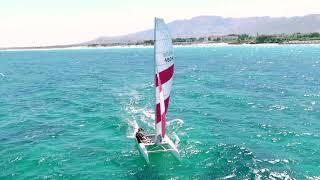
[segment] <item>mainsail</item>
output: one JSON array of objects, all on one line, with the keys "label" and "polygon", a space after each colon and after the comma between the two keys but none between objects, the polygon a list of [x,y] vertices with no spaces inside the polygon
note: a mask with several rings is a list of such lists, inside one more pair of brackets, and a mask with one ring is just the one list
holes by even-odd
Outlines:
[{"label": "mainsail", "polygon": [[156,96],[155,123],[156,135],[157,141],[161,141],[161,139],[165,136],[166,130],[166,115],[168,110],[171,88],[172,90],[172,83],[174,71],[174,62],[172,40],[169,31],[163,19],[155,18],[155,24],[154,37],[155,41],[154,46],[155,70],[155,74],[156,72],[155,78]]}]

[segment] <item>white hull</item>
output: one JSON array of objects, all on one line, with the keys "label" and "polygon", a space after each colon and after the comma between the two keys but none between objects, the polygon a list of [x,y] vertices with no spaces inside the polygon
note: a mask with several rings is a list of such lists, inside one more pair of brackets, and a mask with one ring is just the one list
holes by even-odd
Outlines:
[{"label": "white hull", "polygon": [[180,155],[179,151],[176,146],[169,137],[165,135],[165,136],[163,139],[162,143],[155,144],[154,141],[154,135],[147,135],[147,137],[151,138],[153,142],[151,143],[138,143],[137,139],[135,137],[138,147],[139,151],[142,155],[148,164],[150,162],[149,159],[149,157],[150,153],[154,153],[171,152],[179,161],[180,159]]}]

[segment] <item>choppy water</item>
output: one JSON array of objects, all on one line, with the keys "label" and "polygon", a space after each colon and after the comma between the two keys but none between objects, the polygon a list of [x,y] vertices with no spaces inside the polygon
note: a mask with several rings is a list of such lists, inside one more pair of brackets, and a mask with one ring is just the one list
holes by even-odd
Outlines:
[{"label": "choppy water", "polygon": [[278,179],[293,178],[320,179],[320,46],[220,46],[222,47],[176,48],[176,71],[171,104],[168,116],[168,132],[177,134],[181,140],[180,147],[183,161],[179,162],[169,155],[155,155],[151,157],[151,164],[147,166],[139,153],[131,136],[136,123],[152,132],[153,122],[153,48],[113,49],[50,50],[32,51],[0,51],[0,178],[17,179],[43,178],[56,179],[136,179],[197,178],[211,179],[215,178],[232,179],[274,178]]}]

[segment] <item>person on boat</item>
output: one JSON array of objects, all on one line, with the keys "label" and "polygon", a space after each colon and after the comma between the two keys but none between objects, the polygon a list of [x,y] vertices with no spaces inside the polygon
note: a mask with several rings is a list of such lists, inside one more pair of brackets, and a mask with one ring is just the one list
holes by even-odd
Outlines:
[{"label": "person on boat", "polygon": [[144,135],[143,133],[143,129],[141,128],[139,128],[136,134],[136,136],[138,143],[151,143],[151,139]]}]

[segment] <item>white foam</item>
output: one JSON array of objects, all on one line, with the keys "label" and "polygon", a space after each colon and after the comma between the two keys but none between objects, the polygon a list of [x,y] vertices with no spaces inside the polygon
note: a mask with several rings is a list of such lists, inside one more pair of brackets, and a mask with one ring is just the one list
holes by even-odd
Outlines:
[{"label": "white foam", "polygon": [[130,138],[134,138],[135,137],[135,133],[139,127],[136,121],[135,120],[129,121],[131,120],[126,121],[128,122],[129,128],[130,129],[129,134],[127,137]]},{"label": "white foam", "polygon": [[311,135],[313,134],[311,133],[302,133],[302,135],[312,136]]},{"label": "white foam", "polygon": [[273,172],[266,168],[262,168],[264,169],[253,169],[253,173],[255,174],[256,179],[262,179],[262,175],[260,173],[264,174],[265,173],[269,173],[269,176],[265,178],[268,179],[285,179],[287,180],[294,179],[292,178],[288,175],[286,171],[282,172]]},{"label": "white foam", "polygon": [[155,114],[150,112],[149,110],[148,112],[145,108],[142,112],[145,116],[151,119],[155,120]]},{"label": "white foam", "polygon": [[133,91],[127,96],[131,96],[130,103],[126,104],[124,109],[131,117],[132,118],[128,118],[127,122],[129,126],[128,133],[130,135],[126,136],[129,138],[133,138],[135,137],[135,133],[139,127],[138,123],[139,124],[144,124],[144,126],[150,127],[152,130],[154,127],[154,115],[152,110],[148,109],[148,107],[143,107],[145,108],[138,107],[136,102],[143,97],[136,92],[138,91]]},{"label": "white foam", "polygon": [[11,160],[10,159],[10,163],[17,161],[23,160],[22,159],[22,157],[21,156],[17,156],[15,159]]},{"label": "white foam", "polygon": [[175,118],[177,119],[172,119],[174,120],[167,121],[167,125],[169,126],[173,123],[177,122],[179,124],[184,124],[184,121],[181,119]]},{"label": "white foam", "polygon": [[285,172],[281,173],[277,172],[271,172],[269,176],[270,178],[270,176],[275,178],[284,179],[293,179]]},{"label": "white foam", "polygon": [[285,146],[294,146],[302,144],[299,142],[291,142],[293,143],[289,143]]},{"label": "white foam", "polygon": [[228,179],[236,177],[235,173],[233,173],[231,174],[226,176],[221,179]]},{"label": "white foam", "polygon": [[174,132],[173,135],[175,139],[175,144],[178,148],[180,140],[180,139],[178,135]]},{"label": "white foam", "polygon": [[306,179],[313,180],[320,180],[320,176],[307,176]]},{"label": "white foam", "polygon": [[288,164],[289,162],[289,160],[285,159],[280,160],[282,159],[275,159],[271,160],[263,160],[266,161],[272,164],[283,163],[284,163]]},{"label": "white foam", "polygon": [[[124,109],[128,116],[126,119],[127,124],[128,122],[128,130],[127,137],[129,138],[133,138],[135,137],[135,133],[139,127],[145,127],[147,132],[151,130],[154,131],[155,126],[154,121],[155,123],[155,112],[153,108],[154,107],[153,105],[150,109],[150,104],[144,105],[141,106],[140,101],[146,98],[145,97],[145,96],[137,91],[133,89],[125,93],[118,93],[117,95],[120,97],[127,97],[129,98],[129,102],[123,103],[121,104],[124,104]],[[179,127],[180,126],[185,122],[181,119],[176,118],[170,121],[166,121],[168,126],[173,123],[177,123]],[[180,139],[176,134],[175,139],[179,141]],[[154,86],[153,85],[153,84],[147,84],[146,87]]]},{"label": "white foam", "polygon": [[286,109],[289,107],[280,104],[277,104],[270,106],[269,110],[271,111],[272,110],[277,110],[281,111]]}]

